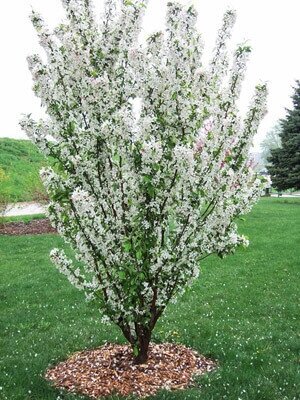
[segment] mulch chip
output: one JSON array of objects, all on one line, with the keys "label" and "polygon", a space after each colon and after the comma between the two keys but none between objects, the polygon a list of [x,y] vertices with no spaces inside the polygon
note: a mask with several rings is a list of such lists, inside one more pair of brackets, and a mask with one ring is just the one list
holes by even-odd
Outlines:
[{"label": "mulch chip", "polygon": [[49,219],[45,218],[46,219],[40,219],[32,220],[28,222],[12,222],[2,223],[0,226],[0,235],[21,235],[30,234],[32,235],[37,234],[52,233],[56,233],[56,231],[51,225]]},{"label": "mulch chip", "polygon": [[174,344],[150,344],[148,363],[140,365],[134,365],[131,347],[126,345],[107,344],[99,348],[77,352],[65,361],[60,363],[46,371],[46,379],[52,382],[54,386],[65,389],[71,392],[89,396],[94,399],[115,394],[124,396],[133,395],[140,397],[146,397],[155,394],[159,389],[175,390],[187,388],[192,385],[194,376],[206,373],[216,368],[215,362],[200,355],[194,351],[182,345]]}]

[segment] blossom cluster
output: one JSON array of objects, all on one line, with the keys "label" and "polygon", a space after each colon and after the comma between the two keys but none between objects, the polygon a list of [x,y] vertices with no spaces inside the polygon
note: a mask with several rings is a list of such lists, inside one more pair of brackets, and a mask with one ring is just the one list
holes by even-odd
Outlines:
[{"label": "blossom cluster", "polygon": [[[27,58],[34,82],[34,89],[48,115],[47,120],[35,121],[29,116],[23,117],[21,124],[26,133],[45,155],[55,157],[57,167],[42,169],[41,176],[51,199],[48,210],[51,222],[73,250],[76,260],[70,260],[62,250],[54,249],[51,253],[52,260],[74,285],[97,299],[104,315],[117,324],[131,343],[135,343],[141,332],[151,331],[168,303],[198,276],[200,260],[214,253],[222,257],[241,245],[247,245],[247,239],[237,232],[236,219],[251,209],[264,187],[263,179],[254,172],[248,154],[252,139],[265,112],[267,91],[265,83],[257,86],[245,119],[239,115],[237,104],[250,50],[249,46],[238,45],[231,62],[226,50],[236,16],[232,10],[225,13],[210,64],[206,67],[202,61],[203,44],[196,28],[197,14],[193,6],[185,7],[175,2],[168,3],[165,31],[151,35],[144,46],[138,40],[146,1],[136,0],[128,1],[106,0],[101,23],[97,23],[90,0],[62,0],[68,20],[50,33],[39,13],[33,12],[31,18],[47,57],[46,63],[37,54]],[[140,105],[138,114],[134,108],[136,102]]]}]

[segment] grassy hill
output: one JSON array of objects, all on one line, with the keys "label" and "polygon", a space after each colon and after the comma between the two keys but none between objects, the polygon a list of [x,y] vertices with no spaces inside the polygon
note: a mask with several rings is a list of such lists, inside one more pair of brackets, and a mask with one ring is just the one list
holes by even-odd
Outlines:
[{"label": "grassy hill", "polygon": [[39,171],[41,167],[47,165],[47,161],[45,158],[29,140],[18,140],[6,138],[0,138],[0,203],[23,201],[27,201],[42,200],[46,198],[46,194],[39,177]]}]

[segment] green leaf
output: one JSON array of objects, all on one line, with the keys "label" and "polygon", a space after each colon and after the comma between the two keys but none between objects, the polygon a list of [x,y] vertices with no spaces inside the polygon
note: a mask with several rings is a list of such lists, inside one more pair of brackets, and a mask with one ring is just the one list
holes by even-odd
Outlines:
[{"label": "green leaf", "polygon": [[141,272],[139,273],[139,277],[143,282],[145,280],[145,276],[143,272]]},{"label": "green leaf", "polygon": [[118,275],[120,279],[121,280],[125,280],[126,279],[126,275],[124,271],[120,271],[119,270]]},{"label": "green leaf", "polygon": [[118,153],[115,153],[112,158],[113,162],[117,164],[119,164],[120,160],[120,157]]},{"label": "green leaf", "polygon": [[149,175],[144,175],[143,178],[143,182],[148,183],[152,181],[152,177]]},{"label": "green leaf", "polygon": [[139,250],[136,252],[136,256],[137,260],[141,260],[142,258],[142,252],[143,251]]},{"label": "green leaf", "polygon": [[169,229],[170,233],[174,231],[176,227],[176,224],[174,219],[172,218],[170,218],[169,221]]},{"label": "green leaf", "polygon": [[68,127],[67,129],[69,134],[73,134],[75,130],[75,123],[73,122],[69,122]]},{"label": "green leaf", "polygon": [[99,50],[95,53],[97,54],[97,58],[101,59],[101,61],[104,57],[104,55],[102,51],[100,50]]},{"label": "green leaf", "polygon": [[35,83],[33,87],[33,91],[36,92],[40,89],[40,85],[37,83]]},{"label": "green leaf", "polygon": [[98,72],[96,70],[92,70],[94,71],[91,71],[91,76],[95,78],[98,77]]},{"label": "green leaf", "polygon": [[147,189],[147,193],[151,196],[149,197],[154,197],[155,195],[155,191],[154,187],[150,184],[151,185],[148,185]]},{"label": "green leaf", "polygon": [[133,354],[135,357],[138,356],[139,350],[138,351],[138,347],[139,346],[135,345],[133,347]]},{"label": "green leaf", "polygon": [[69,193],[68,191],[64,191],[62,192],[57,192],[53,194],[52,199],[56,201],[63,202],[69,201]]},{"label": "green leaf", "polygon": [[132,246],[130,241],[126,241],[128,242],[123,243],[123,248],[125,252],[130,252],[130,251],[132,247]]}]

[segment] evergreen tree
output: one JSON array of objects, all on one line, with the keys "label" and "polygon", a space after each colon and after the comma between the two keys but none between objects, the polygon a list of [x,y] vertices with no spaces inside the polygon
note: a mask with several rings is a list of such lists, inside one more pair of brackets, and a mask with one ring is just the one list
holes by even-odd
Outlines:
[{"label": "evergreen tree", "polygon": [[280,122],[277,122],[266,135],[260,146],[261,148],[261,164],[263,168],[265,168],[271,163],[267,162],[271,155],[271,150],[280,148],[281,146],[280,131],[281,133],[281,126]]},{"label": "evergreen tree", "polygon": [[292,96],[293,102],[293,109],[287,111],[285,119],[281,120],[281,131],[280,135],[281,141],[281,148],[271,150],[271,156],[267,159],[271,164],[268,169],[272,177],[273,185],[276,188],[280,190],[291,189],[300,189],[300,81],[296,81],[296,85],[294,95]]}]

